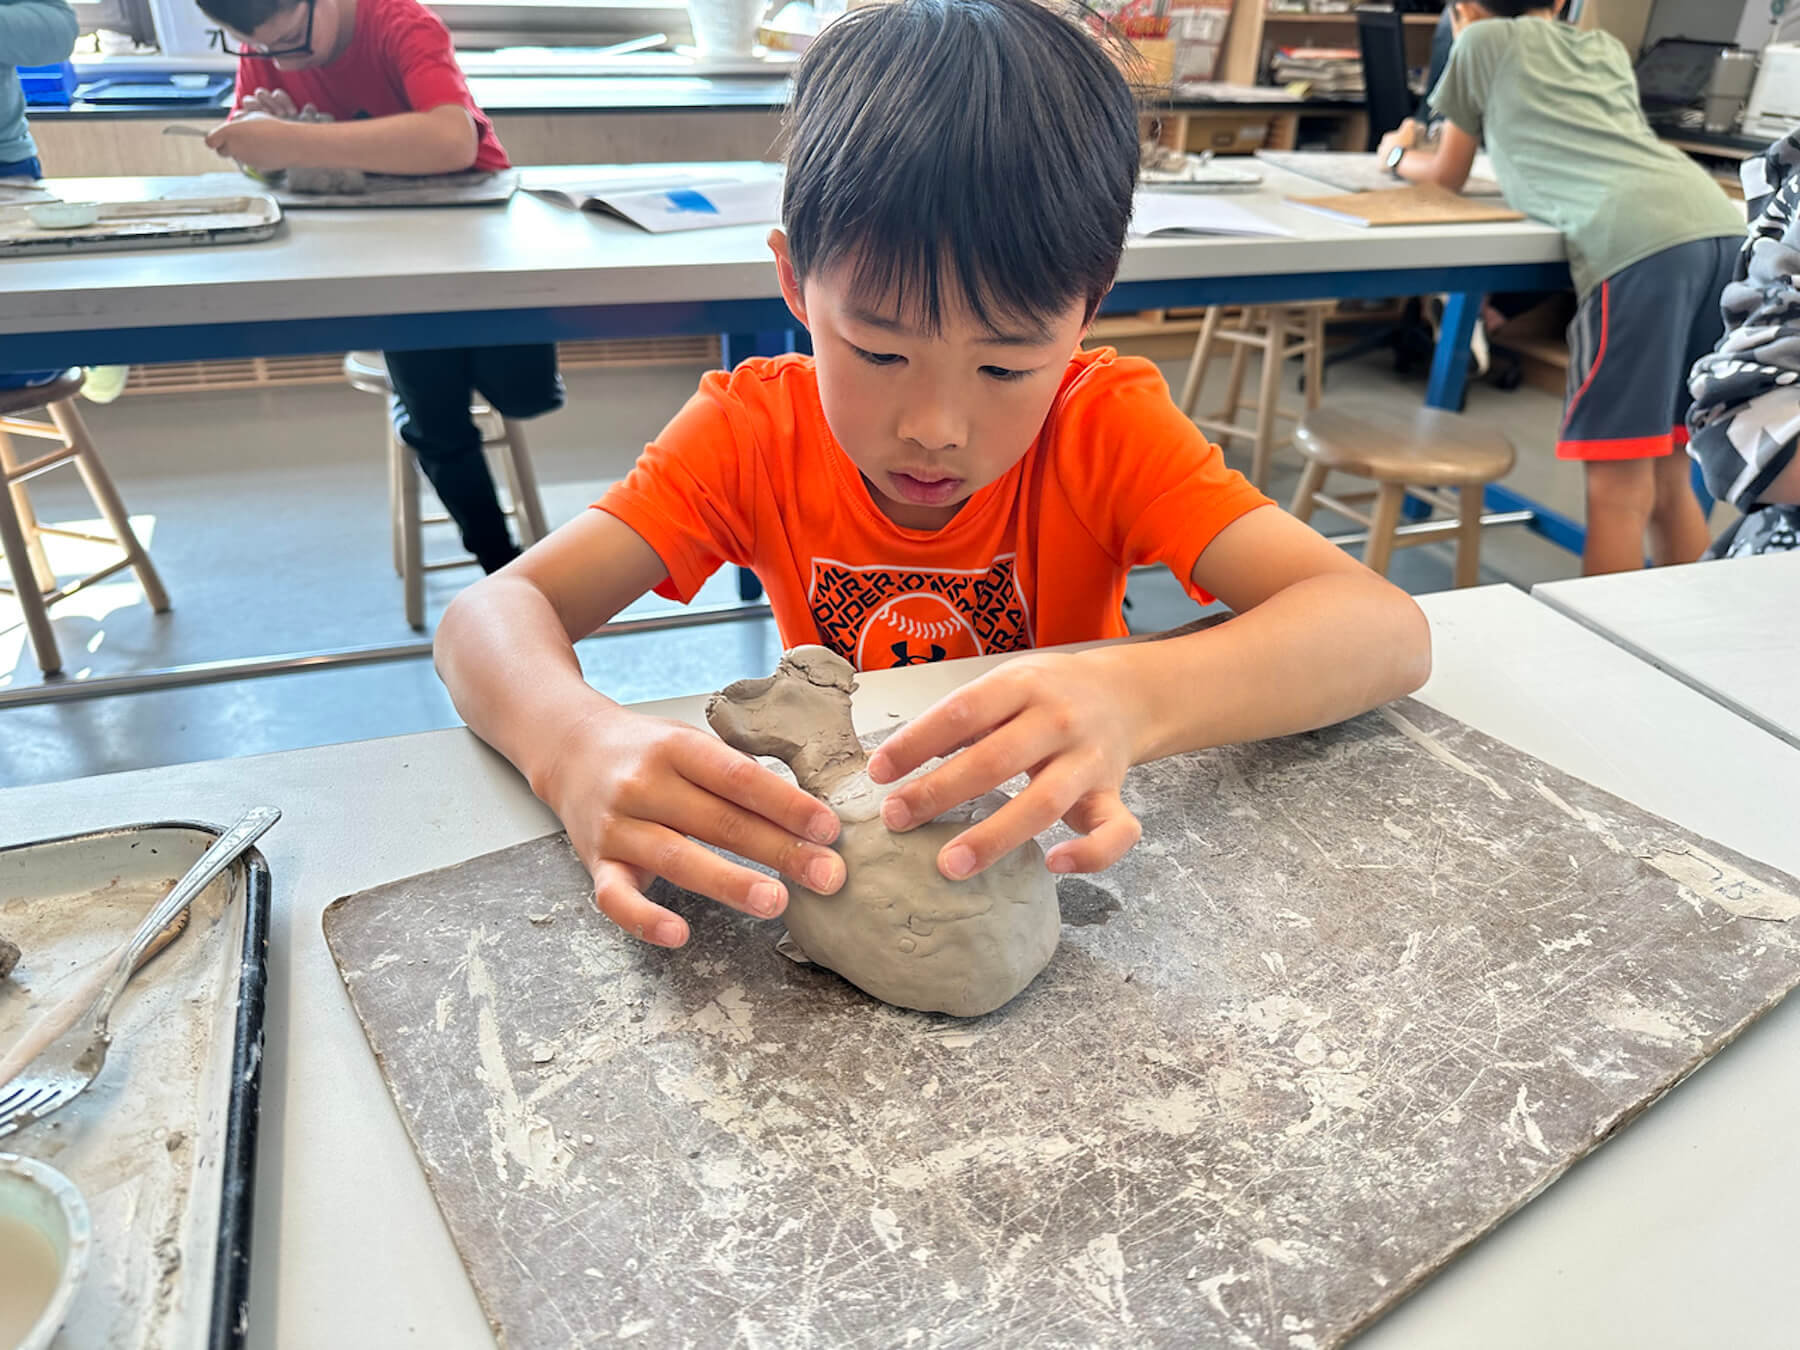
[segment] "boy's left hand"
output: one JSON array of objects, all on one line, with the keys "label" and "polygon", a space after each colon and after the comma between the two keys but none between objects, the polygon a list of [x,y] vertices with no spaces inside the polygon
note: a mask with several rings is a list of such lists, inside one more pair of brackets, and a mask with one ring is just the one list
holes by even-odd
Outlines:
[{"label": "boy's left hand", "polygon": [[1395,146],[1401,146],[1409,150],[1418,148],[1422,129],[1418,121],[1407,117],[1397,129],[1386,134],[1381,140],[1377,153],[1378,157],[1384,159]]},{"label": "boy's left hand", "polygon": [[876,782],[892,782],[930,759],[961,750],[945,763],[892,793],[882,812],[890,830],[906,830],[995,788],[1021,772],[1030,776],[1030,785],[1002,809],[959,834],[938,854],[940,872],[956,881],[979,872],[1061,818],[1084,837],[1055,845],[1046,858],[1054,872],[1097,872],[1113,864],[1137,842],[1142,828],[1118,792],[1126,771],[1136,761],[1141,715],[1100,653],[1034,655],[1013,660],[950,695],[885,741],[872,755],[867,771]]},{"label": "boy's left hand", "polygon": [[206,144],[223,157],[232,159],[248,168],[266,172],[280,171],[290,167],[295,154],[294,133],[301,124],[257,112],[237,117],[214,128],[206,138]]}]

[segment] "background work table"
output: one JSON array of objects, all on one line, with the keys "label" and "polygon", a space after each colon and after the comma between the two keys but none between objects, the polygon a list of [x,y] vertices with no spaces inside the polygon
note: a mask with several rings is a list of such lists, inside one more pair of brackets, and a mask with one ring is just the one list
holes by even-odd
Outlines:
[{"label": "background work table", "polygon": [[[774,154],[789,86],[786,75],[714,76],[676,73],[619,75],[489,74],[469,71],[470,88],[515,163],[523,165],[757,158]],[[69,108],[32,108],[32,124],[48,173],[70,177],[201,172],[219,164],[199,140],[161,136],[165,124],[208,125],[224,118],[231,102],[229,93],[211,105],[79,104]],[[1226,149],[1294,148],[1304,124],[1308,140],[1324,136],[1343,149],[1362,150],[1366,125],[1359,100],[1293,100],[1272,89],[1267,100],[1217,100],[1173,94],[1145,106],[1145,115]]]},{"label": "background work table", "polygon": [[[409,1343],[459,1349],[492,1342],[322,940],[319,917],[333,898],[544,835],[556,824],[505,763],[460,730],[0,792],[0,841],[9,842],[151,818],[227,819],[252,798],[280,805],[288,814],[265,843],[275,882],[263,1125],[254,1239],[250,1344],[298,1347]],[[1425,1287],[1359,1342],[1373,1347],[1772,1344],[1790,1332],[1791,1216],[1800,1205],[1800,1084],[1788,1069],[1800,1047],[1800,1005],[1773,1012],[1675,1093]],[[1800,781],[1800,752],[1525,595],[1498,587],[1423,598],[1434,629],[1435,674],[1420,696],[1428,704],[1694,831],[1791,873],[1800,871],[1791,799],[1767,785]],[[867,675],[856,703],[865,731],[918,710],[993,662],[983,660]],[[648,708],[697,722],[703,700],[688,697]]]},{"label": "background work table", "polygon": [[[521,193],[505,208],[291,211],[280,235],[263,244],[122,254],[29,258],[0,262],[0,364],[27,369],[57,361],[79,364],[372,347],[406,348],[595,337],[727,332],[790,327],[767,247],[768,224],[657,235]],[[1562,236],[1535,222],[1362,230],[1288,204],[1286,194],[1319,195],[1318,183],[1265,165],[1264,188],[1229,200],[1292,232],[1289,237],[1186,237],[1131,241],[1108,309],[1143,309],[1171,305],[1530,287],[1566,279]],[[99,179],[52,184],[68,199],[192,195],[193,179]]]}]

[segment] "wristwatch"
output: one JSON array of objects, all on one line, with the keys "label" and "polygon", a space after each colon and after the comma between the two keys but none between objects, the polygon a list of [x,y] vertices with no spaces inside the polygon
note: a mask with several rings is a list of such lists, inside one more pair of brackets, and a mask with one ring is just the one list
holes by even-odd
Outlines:
[{"label": "wristwatch", "polygon": [[1384,162],[1387,172],[1396,178],[1401,178],[1400,166],[1409,148],[1402,144],[1397,144],[1389,150]]}]

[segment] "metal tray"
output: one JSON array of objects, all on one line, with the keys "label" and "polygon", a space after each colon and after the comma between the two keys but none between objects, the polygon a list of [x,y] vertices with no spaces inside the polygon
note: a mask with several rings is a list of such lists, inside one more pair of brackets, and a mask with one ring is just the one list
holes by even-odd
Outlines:
[{"label": "metal tray", "polygon": [[281,205],[268,194],[249,193],[224,197],[178,197],[147,201],[112,201],[100,203],[99,221],[90,226],[72,229],[45,229],[31,222],[25,205],[0,206],[0,256],[99,252],[255,242],[272,237],[282,221]]},{"label": "metal tray", "polygon": [[[1,1147],[55,1165],[81,1188],[94,1218],[93,1258],[56,1350],[185,1350],[241,1347],[246,1333],[252,1203],[263,1037],[271,874],[261,854],[252,849],[195,899],[186,930],[133,978],[112,1016],[115,1039],[102,1075],[59,1113],[8,1136]],[[85,971],[124,941],[151,906],[218,836],[218,827],[194,822],[162,822],[0,847],[0,932],[22,947],[20,966],[0,986],[0,1045],[10,1044]]]},{"label": "metal tray", "polygon": [[422,176],[367,174],[367,191],[358,194],[292,192],[279,177],[268,189],[277,201],[287,209],[382,209],[408,207],[485,206],[505,205],[517,191],[520,179],[518,171],[509,169]]}]

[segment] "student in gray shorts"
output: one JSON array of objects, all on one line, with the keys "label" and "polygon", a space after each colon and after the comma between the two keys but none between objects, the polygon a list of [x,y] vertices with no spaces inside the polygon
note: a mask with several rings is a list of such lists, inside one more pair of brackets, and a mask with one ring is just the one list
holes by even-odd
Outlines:
[{"label": "student in gray shorts", "polygon": [[1457,38],[1430,104],[1448,120],[1435,153],[1412,149],[1418,130],[1410,121],[1382,143],[1391,169],[1401,178],[1458,189],[1466,181],[1478,146],[1484,142],[1509,203],[1564,233],[1580,307],[1569,329],[1569,391],[1556,455],[1586,464],[1587,534],[1582,568],[1586,574],[1637,569],[1646,554],[1657,564],[1696,561],[1710,543],[1706,523],[1690,486],[1686,454],[1687,371],[1723,334],[1718,298],[1730,279],[1743,228],[1741,214],[1715,182],[1686,156],[1659,141],[1643,117],[1630,56],[1610,33],[1578,30],[1557,21],[1557,8],[1540,0],[1487,0],[1454,5]]}]

